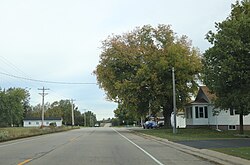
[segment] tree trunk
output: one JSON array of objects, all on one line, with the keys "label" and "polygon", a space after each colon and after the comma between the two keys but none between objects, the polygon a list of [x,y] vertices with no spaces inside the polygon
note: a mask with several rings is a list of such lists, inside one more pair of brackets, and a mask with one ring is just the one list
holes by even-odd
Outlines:
[{"label": "tree trunk", "polygon": [[167,128],[172,128],[171,125],[171,114],[173,110],[173,109],[172,105],[165,105],[167,106],[163,106],[163,110],[164,122],[164,127]]},{"label": "tree trunk", "polygon": [[238,133],[243,134],[244,134],[243,123],[243,111],[241,111],[239,116],[240,124],[240,132]]}]

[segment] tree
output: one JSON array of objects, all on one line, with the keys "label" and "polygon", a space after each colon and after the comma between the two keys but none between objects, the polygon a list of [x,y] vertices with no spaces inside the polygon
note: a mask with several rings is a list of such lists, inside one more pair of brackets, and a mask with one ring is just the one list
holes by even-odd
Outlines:
[{"label": "tree", "polygon": [[76,125],[84,126],[84,114],[80,114],[82,113],[78,110],[76,108],[74,111],[75,122],[75,126]]},{"label": "tree", "polygon": [[89,111],[88,111],[84,113],[86,121],[85,120],[86,126],[90,127],[94,126],[94,125],[97,121],[96,116],[93,112]]},{"label": "tree", "polygon": [[225,20],[220,23],[216,23],[216,33],[209,31],[207,35],[207,40],[213,45],[204,54],[204,80],[210,90],[216,94],[217,98],[215,101],[216,106],[225,109],[233,109],[240,114],[240,133],[243,134],[243,115],[246,115],[250,113],[250,44],[250,0],[244,0],[241,2],[237,1],[236,3],[232,5],[231,15]]},{"label": "tree", "polygon": [[130,111],[125,107],[121,104],[118,104],[118,107],[115,111],[114,109],[115,116],[119,121],[118,125],[119,124],[120,125],[124,125],[133,124],[135,120],[136,122],[138,118],[136,115],[133,111]]},{"label": "tree", "polygon": [[20,88],[9,88],[9,89],[1,91],[0,92],[0,125],[3,126],[18,126],[22,124],[23,117],[25,110],[27,107],[29,103],[29,93],[27,90]]},{"label": "tree", "polygon": [[201,68],[200,55],[198,50],[192,47],[191,43],[186,36],[177,37],[171,29],[170,26],[164,25],[159,25],[155,28],[149,25],[146,25],[141,28],[137,27],[134,31],[126,33],[122,35],[115,35],[111,36],[103,42],[102,53],[100,57],[100,63],[94,72],[96,75],[99,86],[105,90],[108,99],[120,103],[129,110],[139,115],[145,116],[150,111],[156,111],[163,108],[164,112],[166,126],[170,126],[170,117],[173,110],[172,99],[172,81],[171,68],[175,66],[176,74],[177,104],[180,109],[190,98],[190,94],[197,90],[197,76]]},{"label": "tree", "polygon": [[62,117],[63,115],[63,110],[61,106],[60,108],[60,105],[58,101],[54,101],[56,102],[53,102],[47,110],[45,114],[46,117]]},{"label": "tree", "polygon": [[[63,124],[67,125],[71,125],[72,123],[72,108],[71,101],[69,100],[59,100],[61,101],[56,101],[51,104],[51,105],[45,113],[45,116],[48,117],[62,117],[63,119]],[[76,112],[76,109],[74,109],[74,112]]]}]

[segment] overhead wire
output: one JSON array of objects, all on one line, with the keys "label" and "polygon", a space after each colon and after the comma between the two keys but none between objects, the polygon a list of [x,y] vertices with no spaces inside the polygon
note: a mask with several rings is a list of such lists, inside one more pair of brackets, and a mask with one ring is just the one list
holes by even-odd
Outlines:
[{"label": "overhead wire", "polygon": [[[0,55],[0,61],[1,61],[6,65],[12,70],[18,74],[22,75],[24,76],[20,76],[15,74],[10,73],[8,69],[8,71],[0,66],[0,69],[3,71],[0,71],[0,74],[6,76],[13,78],[18,79],[22,82],[26,82],[28,81],[41,83],[50,84],[68,85],[90,85],[92,84],[97,85],[97,83],[87,82],[67,82],[55,81],[41,80],[30,78],[27,74],[17,67],[7,59],[4,57]],[[50,91],[57,95],[57,96],[62,97],[66,99],[70,98],[65,96],[55,91],[50,89]],[[35,86],[31,84],[28,86],[33,86],[33,87]],[[8,81],[10,85],[12,83]],[[33,103],[35,103],[34,100]]]},{"label": "overhead wire", "polygon": [[[11,70],[17,73],[18,74],[26,76],[24,77],[29,77],[28,75],[19,68],[16,66],[6,58],[0,55],[0,60],[3,64],[2,66],[4,65],[8,67],[8,69],[7,70],[1,67],[0,68],[3,72],[7,74],[11,74],[10,70],[11,72]],[[15,85],[7,79],[3,81],[9,82],[8,83],[8,84],[12,84],[12,86],[17,86]],[[18,81],[22,84],[27,81],[22,80]],[[12,77],[11,77],[12,79],[14,78]]]},{"label": "overhead wire", "polygon": [[68,85],[90,85],[92,84],[97,85],[97,83],[87,82],[69,82],[55,81],[41,80],[29,78],[15,75],[2,72],[0,72],[0,74],[11,77],[24,80],[36,82],[42,83],[53,84]]},{"label": "overhead wire", "polygon": [[29,76],[19,68],[16,66],[10,61],[6,58],[0,55],[1,59],[1,61],[7,65],[15,71],[21,73],[21,74],[26,76],[27,77],[31,77]]}]

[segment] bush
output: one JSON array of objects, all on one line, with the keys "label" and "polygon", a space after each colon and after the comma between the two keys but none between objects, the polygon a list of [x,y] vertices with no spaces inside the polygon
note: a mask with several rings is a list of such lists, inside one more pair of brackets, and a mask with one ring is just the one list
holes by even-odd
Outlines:
[{"label": "bush", "polygon": [[51,127],[56,127],[57,126],[56,122],[53,122],[48,125]]},{"label": "bush", "polygon": [[2,130],[0,130],[0,142],[2,140],[6,140],[9,136],[9,135],[8,131]]}]

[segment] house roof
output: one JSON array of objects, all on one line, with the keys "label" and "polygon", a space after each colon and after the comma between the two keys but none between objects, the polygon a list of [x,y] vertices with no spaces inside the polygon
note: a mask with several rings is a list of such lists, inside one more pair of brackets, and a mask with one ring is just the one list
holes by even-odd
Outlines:
[{"label": "house roof", "polygon": [[188,104],[202,103],[200,104],[207,103],[212,103],[212,102],[216,97],[216,95],[210,92],[209,88],[206,86],[200,86],[200,87],[195,100]]},{"label": "house roof", "polygon": [[216,95],[210,92],[209,88],[206,86],[200,86],[200,90],[204,91],[203,92],[209,100],[209,102],[213,102],[211,101],[214,100],[216,97]]},{"label": "house roof", "polygon": [[[42,118],[40,117],[27,117],[22,120],[42,120]],[[60,117],[48,117],[44,118],[44,120],[62,120],[62,118]]]}]

